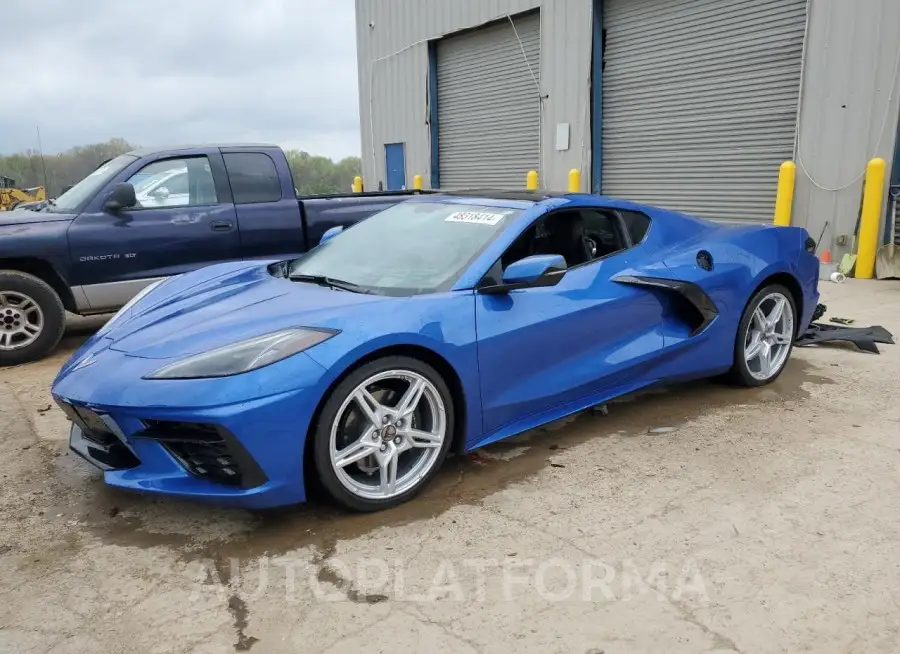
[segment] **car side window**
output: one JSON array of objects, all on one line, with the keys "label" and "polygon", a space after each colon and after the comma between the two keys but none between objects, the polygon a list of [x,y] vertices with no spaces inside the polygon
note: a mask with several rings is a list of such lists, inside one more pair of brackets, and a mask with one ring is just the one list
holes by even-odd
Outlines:
[{"label": "car side window", "polygon": [[498,283],[503,270],[511,264],[526,257],[538,254],[561,254],[570,269],[625,250],[630,247],[614,211],[599,209],[563,209],[551,213],[539,219],[522,233],[508,248],[486,276],[484,283]]},{"label": "car side window", "polygon": [[275,202],[281,200],[282,192],[280,180],[274,163],[268,155],[261,153],[241,152],[243,153],[228,153],[223,155],[234,199],[235,204],[245,204]]},{"label": "car side window", "polygon": [[649,230],[650,224],[650,218],[645,214],[635,211],[620,211],[631,239],[632,244],[636,245],[642,242]]},{"label": "car side window", "polygon": [[581,211],[584,228],[584,235],[591,253],[591,260],[608,256],[624,250],[629,246],[621,233],[618,221],[614,213],[601,210],[590,209]]},{"label": "car side window", "polygon": [[134,186],[137,203],[137,209],[148,208],[202,206],[217,204],[218,200],[213,177],[208,158],[203,156],[159,160],[145,166],[126,180]]}]

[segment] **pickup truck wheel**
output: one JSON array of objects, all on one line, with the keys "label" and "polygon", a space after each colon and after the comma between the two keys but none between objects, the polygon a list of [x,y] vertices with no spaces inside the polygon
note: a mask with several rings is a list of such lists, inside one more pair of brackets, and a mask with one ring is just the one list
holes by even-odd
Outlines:
[{"label": "pickup truck wheel", "polygon": [[0,270],[0,366],[14,365],[41,359],[54,349],[62,337],[65,327],[65,311],[59,296],[50,285],[35,276],[18,271]]}]

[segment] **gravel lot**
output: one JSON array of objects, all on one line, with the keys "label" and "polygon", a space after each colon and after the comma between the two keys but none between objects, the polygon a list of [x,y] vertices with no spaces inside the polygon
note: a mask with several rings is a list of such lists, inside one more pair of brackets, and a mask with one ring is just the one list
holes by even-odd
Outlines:
[{"label": "gravel lot", "polygon": [[[895,652],[900,641],[900,492],[900,346],[882,346],[881,356],[859,353],[849,345],[798,349],[778,383],[751,391],[699,382],[613,404],[608,417],[586,415],[449,462],[435,484],[416,501],[381,515],[346,515],[318,503],[294,509],[252,513],[147,498],[106,489],[88,465],[66,451],[67,423],[49,399],[49,385],[60,364],[100,321],[73,320],[63,349],[49,360],[0,372],[0,613],[0,652],[414,652],[424,651],[527,652]],[[861,324],[881,324],[900,336],[900,282],[822,283],[829,315],[854,317]]]}]

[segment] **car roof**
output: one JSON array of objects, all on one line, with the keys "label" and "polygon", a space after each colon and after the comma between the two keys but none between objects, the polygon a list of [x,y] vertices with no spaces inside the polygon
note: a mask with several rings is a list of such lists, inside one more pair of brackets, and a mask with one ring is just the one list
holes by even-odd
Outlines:
[{"label": "car roof", "polygon": [[563,192],[518,190],[484,188],[462,189],[442,189],[433,190],[431,193],[458,197],[477,198],[482,198],[498,200],[509,200],[539,202],[547,199],[565,197],[569,194]]},{"label": "car roof", "polygon": [[562,207],[570,204],[577,207],[601,207],[617,209],[634,209],[645,211],[651,208],[626,200],[618,199],[596,194],[539,190],[534,191],[502,189],[478,188],[480,189],[442,189],[422,191],[418,199],[426,201],[450,201],[459,203],[484,204],[492,206],[524,209],[534,206],[541,206],[547,209]]},{"label": "car roof", "polygon": [[426,190],[408,201],[433,202],[448,202],[456,204],[463,204],[520,209],[528,209],[554,199],[564,199],[568,194],[556,192],[483,188],[467,189],[442,189]]}]

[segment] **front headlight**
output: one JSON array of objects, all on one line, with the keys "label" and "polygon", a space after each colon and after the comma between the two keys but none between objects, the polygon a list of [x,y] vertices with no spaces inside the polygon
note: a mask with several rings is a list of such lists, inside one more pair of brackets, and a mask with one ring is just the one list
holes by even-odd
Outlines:
[{"label": "front headlight", "polygon": [[106,322],[100,330],[98,330],[97,335],[101,335],[105,333],[110,329],[112,325],[128,312],[137,302],[164,283],[174,278],[170,277],[152,283],[143,289],[123,306],[110,320]]},{"label": "front headlight", "polygon": [[279,361],[303,351],[328,339],[335,335],[336,331],[307,328],[292,328],[242,341],[200,354],[166,366],[146,376],[145,379],[192,379],[225,377],[252,371]]}]

